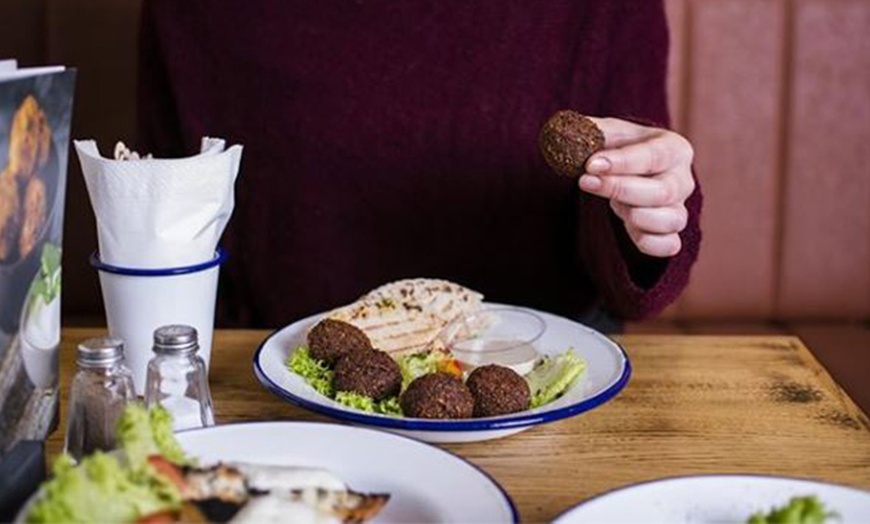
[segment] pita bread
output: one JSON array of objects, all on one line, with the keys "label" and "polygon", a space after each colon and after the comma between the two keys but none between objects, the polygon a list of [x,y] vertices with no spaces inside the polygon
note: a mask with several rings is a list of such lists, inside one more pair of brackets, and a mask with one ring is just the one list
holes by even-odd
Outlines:
[{"label": "pita bread", "polygon": [[432,346],[437,336],[448,323],[459,315],[477,311],[481,306],[483,295],[453,282],[436,279],[417,278],[397,281],[374,289],[355,302],[327,313],[326,317],[350,323],[363,331],[369,338],[373,347],[389,353],[395,357],[428,349]]}]

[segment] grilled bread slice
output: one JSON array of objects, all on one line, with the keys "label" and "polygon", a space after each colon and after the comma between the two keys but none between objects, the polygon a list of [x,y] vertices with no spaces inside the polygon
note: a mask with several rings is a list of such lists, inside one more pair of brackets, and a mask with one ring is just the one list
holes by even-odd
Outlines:
[{"label": "grilled bread slice", "polygon": [[150,515],[142,521],[153,522],[193,521],[222,522],[363,522],[372,518],[382,510],[390,498],[388,494],[364,494],[349,489],[343,481],[329,471],[317,468],[278,466],[238,463],[221,463],[206,467],[178,466],[159,456],[151,456],[148,461],[162,476],[178,486],[185,504],[180,515],[172,515],[166,512],[156,515]]},{"label": "grilled bread slice", "polygon": [[363,331],[369,338],[373,347],[389,353],[395,357],[431,348],[441,330],[452,320],[459,315],[477,311],[481,306],[483,295],[453,282],[436,279],[419,278],[396,281],[374,289],[355,302],[327,313],[326,317],[352,324]]}]

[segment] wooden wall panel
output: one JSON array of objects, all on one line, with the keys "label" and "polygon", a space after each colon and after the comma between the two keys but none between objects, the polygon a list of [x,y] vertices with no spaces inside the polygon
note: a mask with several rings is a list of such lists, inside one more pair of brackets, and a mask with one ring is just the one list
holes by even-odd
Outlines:
[{"label": "wooden wall panel", "polygon": [[[686,30],[688,26],[687,7],[688,0],[665,0],[665,4],[670,36],[669,63],[667,80],[668,102],[672,128],[679,132],[684,132],[684,86],[687,75],[687,66],[686,61],[689,38]],[[659,314],[658,319],[672,319],[679,316],[680,298]]]},{"label": "wooden wall panel", "polygon": [[703,245],[691,282],[681,301],[680,314],[682,318],[704,318],[708,317],[747,318],[767,317],[773,311],[777,189],[779,161],[783,47],[785,12],[782,0],[705,0],[690,2],[691,45],[690,50],[687,133],[696,150],[695,166],[705,194],[705,205],[702,217]]},{"label": "wooden wall panel", "polygon": [[793,72],[787,154],[782,267],[777,306],[778,314],[788,317],[869,317],[870,313],[870,0],[799,0],[795,11]]},{"label": "wooden wall panel", "polygon": [[688,25],[687,8],[687,0],[666,0],[665,4],[669,28],[670,40],[668,78],[668,99],[673,129],[679,132],[683,132],[685,127],[684,120],[684,84],[688,73],[685,61],[687,54],[689,42],[687,32]]}]

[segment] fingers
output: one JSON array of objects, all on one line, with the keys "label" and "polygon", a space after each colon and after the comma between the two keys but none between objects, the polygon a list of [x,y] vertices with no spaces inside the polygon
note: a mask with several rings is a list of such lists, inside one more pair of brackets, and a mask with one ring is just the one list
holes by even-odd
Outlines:
[{"label": "fingers", "polygon": [[681,240],[678,233],[686,227],[688,219],[688,213],[684,205],[656,208],[638,208],[611,201],[611,209],[621,218],[630,237],[640,251],[651,256],[668,257],[677,254],[681,248]]},{"label": "fingers", "polygon": [[616,215],[629,227],[648,233],[663,234],[679,233],[686,227],[688,220],[688,212],[683,205],[667,207],[634,207],[611,201],[611,207]]},{"label": "fingers", "polygon": [[669,171],[656,176],[635,176],[613,175],[598,176],[594,175],[582,175],[579,181],[580,188],[586,192],[632,206],[664,207],[683,202],[691,193],[694,189],[695,183],[688,166],[684,171]]},{"label": "fingers", "polygon": [[629,235],[633,242],[641,252],[651,256],[662,257],[668,257],[676,255],[682,247],[679,232],[686,227],[688,219],[688,212],[683,205],[659,208],[637,208],[611,201],[611,207],[616,215],[621,218]]},{"label": "fingers", "polygon": [[633,242],[641,252],[654,257],[670,257],[678,254],[682,247],[681,240],[678,234],[674,233],[668,234],[655,234],[642,231],[627,226],[626,230]]},{"label": "fingers", "polygon": [[592,118],[605,135],[605,149],[593,155],[586,164],[586,172],[579,180],[579,186],[584,191],[608,199],[615,214],[622,220],[631,239],[641,252],[652,256],[669,257],[678,253],[682,247],[679,233],[687,226],[688,216],[684,203],[695,188],[695,181],[690,170],[694,154],[691,144],[679,134],[663,129],[642,126],[623,120],[611,118]]},{"label": "fingers", "polygon": [[680,135],[669,131],[651,128],[643,128],[648,135],[637,136],[637,141],[599,152],[592,156],[586,165],[587,173],[601,175],[607,174],[640,175],[651,175],[659,173],[678,167],[691,165],[694,152],[690,143]]},{"label": "fingers", "polygon": [[605,118],[589,117],[601,130],[605,137],[605,148],[609,149],[618,148],[641,140],[655,133],[659,129],[642,126],[629,121],[616,118]]}]

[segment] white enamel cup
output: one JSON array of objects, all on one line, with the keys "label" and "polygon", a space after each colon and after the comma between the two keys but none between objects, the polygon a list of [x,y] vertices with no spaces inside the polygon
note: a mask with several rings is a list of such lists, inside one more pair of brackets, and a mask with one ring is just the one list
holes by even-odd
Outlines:
[{"label": "white enamel cup", "polygon": [[211,260],[191,266],[160,269],[141,269],[112,266],[101,261],[97,252],[91,256],[91,265],[99,271],[99,275],[109,334],[122,339],[125,345],[125,360],[133,375],[137,395],[144,395],[147,364],[152,357],[153,331],[159,327],[171,324],[183,324],[193,326],[197,330],[200,349],[198,353],[209,367],[214,325],[219,269],[226,256],[223,250],[218,249]]}]

